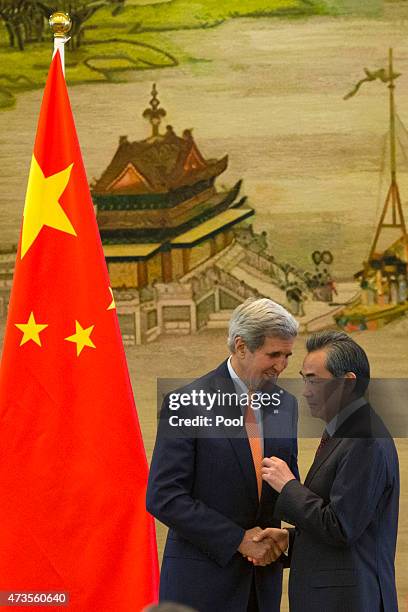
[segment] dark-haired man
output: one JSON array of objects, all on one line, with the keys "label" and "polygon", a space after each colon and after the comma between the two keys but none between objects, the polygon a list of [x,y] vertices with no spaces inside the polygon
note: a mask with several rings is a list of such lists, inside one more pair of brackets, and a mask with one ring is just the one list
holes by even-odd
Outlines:
[{"label": "dark-haired man", "polygon": [[[370,375],[369,362],[363,349],[344,332],[327,331],[312,335],[307,342],[307,353],[301,373],[305,383],[304,393],[312,414],[327,423],[314,460],[304,484],[298,482],[285,462],[275,456],[263,461],[263,477],[279,494],[275,510],[276,516],[294,525],[291,535],[291,568],[289,586],[290,612],[397,612],[398,608],[395,582],[394,564],[397,534],[399,491],[398,459],[394,443],[384,424],[364,398]],[[265,529],[259,540],[269,532]]]}]

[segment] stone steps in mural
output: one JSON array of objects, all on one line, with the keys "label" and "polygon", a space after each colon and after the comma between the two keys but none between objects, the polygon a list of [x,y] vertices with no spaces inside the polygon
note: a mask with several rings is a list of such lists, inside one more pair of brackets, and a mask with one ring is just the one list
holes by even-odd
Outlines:
[{"label": "stone steps in mural", "polygon": [[267,297],[283,305],[287,302],[285,292],[275,285],[271,283],[270,279],[260,271],[256,270],[244,263],[242,263],[231,270],[231,274],[236,278],[243,281],[251,287],[257,290],[261,296]]},{"label": "stone steps in mural", "polygon": [[245,250],[239,243],[234,243],[219,259],[217,263],[223,270],[229,272],[242,262],[245,258]]}]

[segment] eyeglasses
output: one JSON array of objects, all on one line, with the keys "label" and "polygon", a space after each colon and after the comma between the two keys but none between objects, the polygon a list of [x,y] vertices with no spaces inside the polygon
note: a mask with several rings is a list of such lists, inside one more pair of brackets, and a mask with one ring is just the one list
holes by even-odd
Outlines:
[{"label": "eyeglasses", "polygon": [[310,377],[306,376],[301,372],[299,372],[305,385],[312,386],[318,386],[323,384],[327,384],[328,382],[332,381],[334,377],[332,378],[322,378],[314,377],[310,376]]}]

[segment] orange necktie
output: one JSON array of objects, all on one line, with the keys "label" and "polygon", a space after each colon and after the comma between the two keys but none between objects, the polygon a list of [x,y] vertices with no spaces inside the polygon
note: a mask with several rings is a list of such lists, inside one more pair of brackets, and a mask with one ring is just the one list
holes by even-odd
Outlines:
[{"label": "orange necktie", "polygon": [[260,500],[262,487],[262,478],[261,471],[263,456],[259,428],[254,411],[250,402],[246,409],[244,419],[245,425],[254,465],[256,475],[258,492],[258,497]]}]

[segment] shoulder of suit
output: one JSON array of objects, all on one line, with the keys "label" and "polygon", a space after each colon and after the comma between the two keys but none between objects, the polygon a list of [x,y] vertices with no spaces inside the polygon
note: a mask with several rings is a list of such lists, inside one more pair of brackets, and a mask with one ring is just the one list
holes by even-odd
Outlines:
[{"label": "shoulder of suit", "polygon": [[278,385],[274,384],[274,393],[278,393],[281,397],[281,401],[289,404],[291,403],[295,405],[299,404],[298,403],[297,397],[282,387]]},{"label": "shoulder of suit", "polygon": [[382,460],[386,461],[386,457],[396,454],[396,449],[392,437],[374,437],[370,435],[369,436],[349,437],[342,437],[342,444],[339,449],[343,448],[343,453],[351,458],[354,456],[375,458],[374,457],[382,458]]},{"label": "shoulder of suit", "polygon": [[392,437],[383,422],[373,409],[368,402],[367,402],[349,416],[343,422],[336,431],[335,437],[344,438],[354,438],[369,439],[386,437],[387,438]]},{"label": "shoulder of suit", "polygon": [[174,381],[177,385],[177,382],[182,383],[164,396],[164,401],[168,401],[170,395],[175,394],[190,393],[194,390],[198,391],[202,389],[205,390],[210,387],[214,383],[223,379],[230,380],[227,367],[227,361],[224,361],[216,368],[205,374],[200,377],[190,380],[186,378],[175,378]]}]

